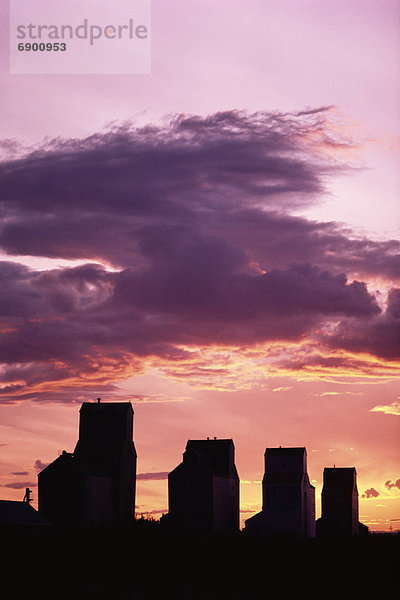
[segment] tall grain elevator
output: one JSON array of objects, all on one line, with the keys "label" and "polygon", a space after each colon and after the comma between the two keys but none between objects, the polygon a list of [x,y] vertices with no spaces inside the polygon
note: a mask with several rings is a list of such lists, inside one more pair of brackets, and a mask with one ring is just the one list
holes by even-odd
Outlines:
[{"label": "tall grain elevator", "polygon": [[264,535],[291,535],[302,538],[315,538],[315,488],[310,483],[307,471],[307,455],[305,447],[280,448],[267,448],[265,452],[265,471],[262,484],[263,502],[261,512],[246,520],[245,525],[245,532]]},{"label": "tall grain elevator", "polygon": [[39,510],[50,522],[62,524],[73,523],[79,524],[102,523],[126,523],[134,518],[137,455],[133,441],[133,409],[130,402],[101,402],[99,398],[96,403],[83,402],[80,411],[79,438],[73,453],[64,452],[54,461],[38,474],[38,486]]},{"label": "tall grain elevator", "polygon": [[219,439],[215,438],[203,440],[188,440],[182,462],[168,475],[169,513],[163,518],[163,522],[170,527],[182,530],[226,532],[235,532],[239,530],[239,479],[234,460],[234,445],[232,439]]},{"label": "tall grain elevator", "polygon": [[317,522],[317,530],[318,536],[350,536],[367,533],[368,529],[366,526],[359,522],[357,475],[355,467],[335,467],[331,468],[325,468],[323,474],[323,486],[321,498],[321,504],[322,512],[321,517]]}]

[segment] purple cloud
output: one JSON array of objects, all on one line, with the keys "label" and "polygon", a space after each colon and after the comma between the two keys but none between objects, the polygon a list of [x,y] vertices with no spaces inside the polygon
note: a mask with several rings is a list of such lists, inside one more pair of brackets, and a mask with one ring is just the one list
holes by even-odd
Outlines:
[{"label": "purple cloud", "polygon": [[24,481],[20,482],[13,482],[6,484],[5,484],[1,487],[4,487],[12,489],[23,489],[29,487],[29,488],[38,486],[37,485],[37,483],[27,482]]},{"label": "purple cloud", "polygon": [[[139,267],[146,263],[146,240],[157,235],[161,250],[164,237],[194,235],[222,240],[231,247],[238,248],[259,262],[264,269],[283,268],[292,261],[312,263],[335,272],[353,270],[358,277],[366,273],[389,277],[400,276],[399,256],[400,244],[397,240],[379,242],[357,237],[334,223],[320,223],[289,215],[293,209],[316,203],[324,189],[324,178],[346,168],[323,155],[323,149],[350,144],[328,136],[326,120],[327,108],[295,114],[261,113],[250,115],[233,111],[202,117],[176,117],[162,126],[149,126],[137,129],[129,125],[82,140],[59,141],[16,160],[0,163],[0,180],[2,187],[1,214],[6,217],[0,230],[0,247],[8,253],[90,260],[101,259],[120,267]],[[318,153],[308,140],[320,135],[322,151]]]},{"label": "purple cloud", "polygon": [[49,463],[45,463],[40,460],[41,459],[37,459],[34,464],[34,466],[35,470],[40,471],[47,467]]},{"label": "purple cloud", "polygon": [[[40,273],[0,262],[0,273],[5,270],[8,286],[2,305],[8,327],[4,329],[0,360],[9,365],[9,381],[63,378],[65,362],[76,368],[89,366],[96,354],[120,359],[124,352],[133,352],[139,356],[171,354],[174,344],[197,343],[200,336],[205,344],[248,342],[282,339],[299,339],[325,318],[340,316],[370,318],[379,313],[378,307],[364,284],[358,282],[348,283],[343,275],[335,276],[306,265],[291,265],[287,270],[274,270],[263,274],[242,272],[243,256],[215,241],[194,240],[176,243],[176,250],[154,257],[152,266],[139,272],[130,269],[110,274],[100,267],[88,266]],[[42,362],[41,367],[32,367],[31,361]]]},{"label": "purple cloud", "polygon": [[[12,262],[0,262],[0,359],[4,383],[0,391],[4,401],[42,398],[62,401],[115,391],[113,381],[141,370],[148,356],[175,363],[187,358],[183,345],[252,345],[269,341],[300,342],[309,337],[329,351],[348,350],[391,359],[397,357],[396,337],[399,325],[399,290],[392,290],[383,313],[363,279],[371,275],[399,279],[400,241],[380,242],[354,236],[336,223],[322,223],[291,215],[292,211],[319,201],[326,177],[346,168],[323,155],[324,148],[348,146],[350,142],[333,138],[325,131],[327,107],[295,114],[222,112],[208,117],[174,117],[166,125],[135,128],[126,126],[82,140],[56,141],[25,156],[0,164],[0,180],[2,185],[0,247],[7,253],[88,260],[84,266],[37,272]],[[309,140],[323,132],[318,154]],[[45,381],[59,382],[58,392],[40,386]],[[323,360],[337,361],[346,359],[331,355]],[[112,272],[98,262],[113,264]]]},{"label": "purple cloud", "polygon": [[341,322],[334,333],[325,340],[329,346],[336,349],[340,348],[355,353],[360,353],[364,352],[390,360],[392,360],[400,358],[400,289],[392,289],[388,295],[386,310],[367,321],[354,318],[349,318]]}]

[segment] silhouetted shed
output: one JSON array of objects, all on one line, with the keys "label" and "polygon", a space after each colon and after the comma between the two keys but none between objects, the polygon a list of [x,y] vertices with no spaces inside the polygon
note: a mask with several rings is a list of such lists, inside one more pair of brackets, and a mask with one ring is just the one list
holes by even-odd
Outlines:
[{"label": "silhouetted shed", "polygon": [[44,532],[49,530],[50,523],[37,511],[27,502],[4,500],[0,500],[0,538],[3,542],[3,546],[7,549],[7,544],[12,540],[19,540],[36,539],[41,536]]},{"label": "silhouetted shed", "polygon": [[4,500],[0,500],[0,526],[26,526],[33,527],[38,526],[40,527],[49,525],[49,522],[42,515],[26,502]]}]

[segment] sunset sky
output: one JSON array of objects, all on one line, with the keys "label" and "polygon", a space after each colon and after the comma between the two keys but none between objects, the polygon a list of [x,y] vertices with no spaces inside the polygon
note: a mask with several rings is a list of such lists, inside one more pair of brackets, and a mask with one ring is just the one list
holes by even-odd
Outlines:
[{"label": "sunset sky", "polygon": [[80,406],[83,401],[132,401],[135,413],[134,440],[138,454],[137,513],[161,514],[168,511],[167,474],[180,462],[187,440],[215,436],[233,439],[241,485],[242,521],[260,510],[264,450],[274,446],[306,446],[310,479],[315,486],[318,517],[324,466],[357,467],[361,521],[374,530],[397,530],[400,525],[400,163],[400,3],[396,0],[152,0],[150,75],[9,75],[9,8],[1,3],[0,186],[0,499],[22,499],[25,486],[31,486],[37,507],[36,473],[65,449],[72,452],[77,439]]}]

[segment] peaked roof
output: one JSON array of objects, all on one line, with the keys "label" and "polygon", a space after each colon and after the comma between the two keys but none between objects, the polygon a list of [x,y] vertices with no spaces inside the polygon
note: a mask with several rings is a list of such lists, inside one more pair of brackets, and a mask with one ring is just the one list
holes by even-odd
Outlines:
[{"label": "peaked roof", "polygon": [[208,472],[214,475],[223,477],[238,476],[234,462],[234,445],[232,439],[216,439],[188,440],[182,463],[171,472],[175,474],[188,469],[200,469]]},{"label": "peaked roof", "polygon": [[356,473],[356,468],[354,467],[337,467],[333,466],[335,467],[325,467],[324,469],[324,473],[328,476],[336,476],[341,478],[344,477],[353,477]]},{"label": "peaked roof", "polygon": [[89,411],[91,412],[95,411],[100,412],[125,412],[131,410],[133,413],[133,408],[131,402],[104,402],[83,402],[80,409],[80,412],[85,412]]},{"label": "peaked roof", "polygon": [[306,447],[278,447],[270,448],[266,447],[265,454],[279,456],[279,455],[286,456],[302,456],[306,451]]},{"label": "peaked roof", "polygon": [[186,448],[197,448],[201,449],[210,448],[225,448],[230,446],[234,446],[232,439],[212,438],[206,438],[208,439],[193,440],[189,439],[186,445]]},{"label": "peaked roof", "polygon": [[47,465],[37,474],[39,478],[44,472],[48,472],[63,465],[63,466],[68,465],[72,468],[77,468],[77,461],[74,460],[74,454],[63,450],[61,454],[51,462]]},{"label": "peaked roof", "polygon": [[329,490],[343,491],[347,490],[351,491],[356,484],[356,471],[355,467],[340,468],[334,467],[333,468],[325,467],[323,474],[323,492]]}]

